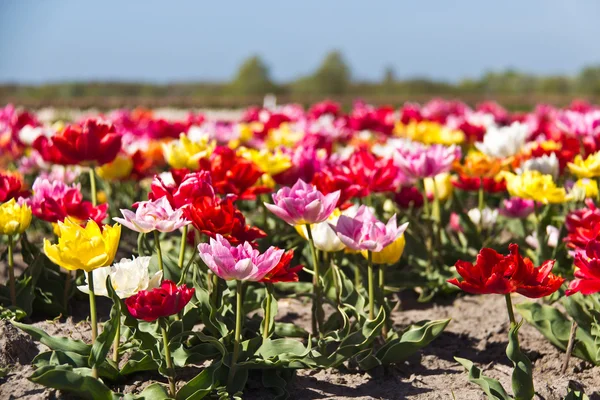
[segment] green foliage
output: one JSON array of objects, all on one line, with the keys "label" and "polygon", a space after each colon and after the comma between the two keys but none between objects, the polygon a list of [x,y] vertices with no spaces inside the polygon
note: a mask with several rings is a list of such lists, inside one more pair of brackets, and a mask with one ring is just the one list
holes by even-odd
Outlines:
[{"label": "green foliage", "polygon": [[480,369],[475,366],[471,361],[463,358],[455,357],[455,360],[461,364],[468,372],[469,376],[469,381],[479,386],[484,392],[489,400],[512,400],[500,383],[500,382],[495,379],[490,378],[483,375]]},{"label": "green foliage", "polygon": [[243,95],[264,95],[273,91],[275,87],[270,78],[268,68],[261,58],[255,55],[249,58],[242,63],[235,77],[229,86],[229,90],[232,94]]}]

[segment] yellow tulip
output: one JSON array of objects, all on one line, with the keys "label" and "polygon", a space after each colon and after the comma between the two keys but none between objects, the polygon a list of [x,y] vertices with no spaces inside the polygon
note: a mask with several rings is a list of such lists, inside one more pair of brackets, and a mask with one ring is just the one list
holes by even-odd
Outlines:
[{"label": "yellow tulip", "polygon": [[561,187],[557,187],[551,175],[542,175],[539,171],[532,170],[524,171],[520,176],[509,172],[501,172],[498,176],[499,179],[504,178],[506,179],[508,193],[513,196],[537,201],[545,204],[554,203],[563,203],[568,201],[565,189]]},{"label": "yellow tulip", "polygon": [[[372,262],[375,264],[394,264],[399,261],[403,253],[405,246],[405,238],[403,233],[401,236],[392,243],[387,246],[381,251],[372,253]],[[361,252],[363,256],[366,260],[368,257],[368,252],[367,250]]]},{"label": "yellow tulip", "polygon": [[590,155],[584,160],[581,155],[577,155],[572,163],[568,163],[568,167],[571,172],[579,178],[593,178],[600,177],[600,151]]},{"label": "yellow tulip", "polygon": [[412,140],[421,142],[427,144],[441,144],[445,145],[460,144],[465,141],[465,136],[463,132],[459,130],[453,130],[436,122],[426,121],[419,122],[413,121],[406,125],[401,124],[403,123],[398,123],[395,128],[395,131],[397,135],[406,137]]},{"label": "yellow tulip", "polygon": [[[427,178],[424,180],[425,188],[427,195],[435,196],[435,192],[437,188],[437,191],[438,198],[441,202],[447,199],[451,196],[454,187],[451,181],[451,175],[448,173],[437,174],[434,178]],[[435,180],[435,186],[433,185]]]},{"label": "yellow tulip", "polygon": [[578,188],[582,190],[585,194],[585,198],[597,198],[599,193],[597,181],[591,179],[583,178],[575,182],[574,188]]},{"label": "yellow tulip", "polygon": [[129,177],[133,168],[133,163],[132,159],[128,156],[124,154],[119,154],[113,162],[108,163],[96,168],[96,172],[101,179],[110,180],[121,180],[125,179]]},{"label": "yellow tulip", "polygon": [[118,223],[113,226],[108,225],[104,225],[103,230],[93,220],[89,220],[84,228],[72,220],[68,218],[63,222],[58,222],[58,227],[60,234],[57,244],[51,244],[49,240],[44,239],[44,252],[49,259],[56,264],[68,270],[82,270],[89,272],[101,267],[111,265],[115,257],[119,243],[121,232],[121,227]]},{"label": "yellow tulip", "polygon": [[238,155],[253,162],[265,173],[271,176],[276,175],[290,168],[292,164],[290,156],[283,153],[280,149],[273,151],[265,149],[258,150],[242,147],[237,150]]},{"label": "yellow tulip", "polygon": [[0,205],[0,234],[9,236],[22,233],[29,227],[32,217],[32,213],[30,207],[26,205],[19,205],[13,198],[11,200]]},{"label": "yellow tulip", "polygon": [[172,168],[187,168],[194,171],[199,170],[199,161],[204,158],[208,158],[212,153],[216,146],[216,141],[209,141],[207,137],[204,137],[200,140],[195,142],[191,141],[185,134],[181,134],[179,140],[172,141],[163,145],[163,150],[166,161]]},{"label": "yellow tulip", "polygon": [[278,148],[282,146],[285,147],[292,148],[301,140],[304,135],[304,133],[300,131],[295,131],[291,129],[289,124],[283,123],[277,129],[273,129],[268,132],[265,144],[268,149],[274,149]]}]

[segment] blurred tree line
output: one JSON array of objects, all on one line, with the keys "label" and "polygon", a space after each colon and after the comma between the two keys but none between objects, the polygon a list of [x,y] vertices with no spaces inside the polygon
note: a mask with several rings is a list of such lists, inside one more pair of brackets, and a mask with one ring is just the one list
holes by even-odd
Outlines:
[{"label": "blurred tree line", "polygon": [[600,97],[600,66],[588,66],[575,76],[539,76],[511,70],[485,73],[480,79],[466,79],[456,83],[451,83],[424,78],[398,79],[393,67],[386,67],[380,81],[353,81],[351,69],[339,51],[333,51],[326,55],[321,64],[312,74],[298,78],[294,81],[281,83],[273,81],[266,63],[257,55],[250,57],[242,63],[231,82],[193,82],[161,85],[144,83],[108,82],[65,82],[32,86],[8,84],[0,85],[0,103],[11,102],[28,105],[77,105],[79,101],[106,107],[129,105],[166,106],[240,106],[258,103],[265,94],[272,93],[287,102],[311,103],[327,97],[346,102],[353,98],[361,97],[375,103],[395,103],[412,99],[417,100],[439,96],[452,97],[475,101],[485,98],[494,98],[514,108],[545,100],[556,103],[568,102],[572,97],[585,97],[593,99]]}]

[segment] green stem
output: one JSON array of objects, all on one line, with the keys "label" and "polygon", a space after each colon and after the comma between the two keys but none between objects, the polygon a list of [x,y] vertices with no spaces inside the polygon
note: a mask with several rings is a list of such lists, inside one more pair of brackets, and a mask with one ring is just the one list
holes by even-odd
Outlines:
[{"label": "green stem", "polygon": [[71,289],[71,278],[72,278],[70,270],[67,270],[66,275],[64,288],[63,293],[63,302],[65,311],[68,312],[68,302]]},{"label": "green stem", "polygon": [[241,341],[241,337],[242,323],[243,322],[242,315],[243,311],[242,304],[242,281],[237,280],[236,291],[236,318],[234,336],[234,344],[233,357],[231,362],[231,366],[229,371],[228,382],[228,387],[232,384],[235,374],[237,359],[239,355],[239,350]]},{"label": "green stem", "polygon": [[313,322],[313,334],[322,338],[322,334],[321,330],[323,322],[323,318],[322,299],[320,282],[319,265],[318,261],[310,224],[306,224],[307,234],[312,255],[314,271],[313,280],[313,292],[314,296],[312,320]]},{"label": "green stem", "polygon": [[423,209],[426,216],[429,216],[430,214],[430,207],[426,189],[425,180],[424,180],[420,183],[422,184],[423,200]]},{"label": "green stem", "polygon": [[113,347],[113,360],[117,366],[118,368],[119,363],[119,359],[120,357],[119,352],[120,348],[121,324],[120,316],[119,315],[119,320],[117,326],[114,342]]},{"label": "green stem", "polygon": [[[94,288],[93,270],[88,272],[87,271],[87,276],[89,292],[90,314],[92,334],[92,346],[95,342],[97,337],[98,328],[97,327],[97,321],[96,302]],[[98,378],[98,373],[95,364],[92,368],[92,375],[94,378]]]},{"label": "green stem", "polygon": [[158,261],[159,269],[163,272],[163,276],[161,280],[164,279],[163,260],[162,256],[162,252],[160,242],[159,233],[156,229],[152,232],[154,233],[155,245],[157,252]]},{"label": "green stem", "polygon": [[480,219],[477,228],[480,233],[483,229],[483,211],[485,207],[484,194],[483,178],[480,178],[480,186],[478,192],[478,207],[480,215]]},{"label": "green stem", "polygon": [[161,328],[163,341],[164,353],[168,371],[169,395],[171,398],[175,398],[176,394],[175,377],[175,373],[172,360],[171,353],[169,347],[169,342],[166,329],[163,325],[163,322],[166,323],[166,321],[159,322]]},{"label": "green stem", "polygon": [[185,253],[186,247],[187,238],[188,230],[188,225],[184,225],[183,227],[181,239],[180,250],[178,264],[179,268],[182,269],[184,264]]},{"label": "green stem", "polygon": [[506,293],[505,296],[506,304],[509,317],[510,325],[511,323],[511,328],[515,326],[516,322],[513,309],[511,297],[510,298],[510,293]]},{"label": "green stem", "polygon": [[8,239],[8,262],[10,294],[11,302],[13,306],[17,306],[16,287],[15,283],[14,266],[13,246],[14,246],[13,240],[13,236],[9,234]]},{"label": "green stem", "polygon": [[91,190],[92,204],[94,207],[97,206],[97,192],[96,185],[95,172],[93,167],[89,167],[90,186]]},{"label": "green stem", "polygon": [[[332,270],[332,277],[335,289],[336,295],[336,301],[338,306],[341,306],[341,286],[339,272],[337,264],[333,257],[330,257],[329,261],[330,263],[330,267]],[[328,254],[330,253],[325,253]]]},{"label": "green stem", "polygon": [[374,278],[372,258],[372,252],[368,249],[368,284],[369,306],[369,319],[373,321],[375,317],[374,308]]},{"label": "green stem", "polygon": [[266,302],[264,318],[263,337],[264,341],[268,338],[269,334],[269,326],[271,302],[272,302],[271,293],[271,287],[272,287],[270,283],[266,283],[265,288]]}]

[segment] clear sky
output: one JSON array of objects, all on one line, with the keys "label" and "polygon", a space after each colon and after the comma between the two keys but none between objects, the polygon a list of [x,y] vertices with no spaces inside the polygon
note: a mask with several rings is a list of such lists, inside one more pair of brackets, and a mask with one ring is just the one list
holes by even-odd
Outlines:
[{"label": "clear sky", "polygon": [[201,0],[0,0],[0,82],[38,83],[63,80],[127,80],[159,82],[194,80],[226,80],[232,77],[240,63],[249,55],[258,54],[266,61],[274,78],[279,81],[292,79],[314,70],[329,50],[340,49],[351,67],[353,76],[362,79],[380,79],[385,66],[393,66],[399,78],[419,76],[449,80],[480,76],[486,71],[512,67],[527,72],[546,74],[575,74],[583,65],[600,64],[600,1],[594,0],[297,0],[205,1]]}]

